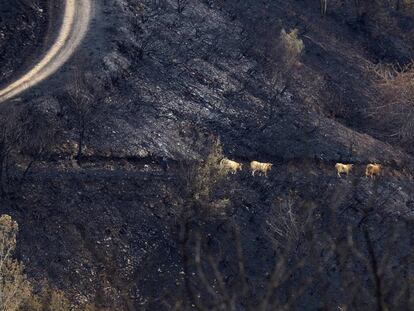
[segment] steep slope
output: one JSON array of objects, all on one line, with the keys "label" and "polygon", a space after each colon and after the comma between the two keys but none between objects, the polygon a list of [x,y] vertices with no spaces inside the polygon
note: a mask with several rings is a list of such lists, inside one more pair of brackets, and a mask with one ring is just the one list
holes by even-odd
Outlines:
[{"label": "steep slope", "polygon": [[22,69],[31,64],[31,58],[37,54],[42,52],[42,43],[45,39],[45,35],[48,27],[48,17],[54,7],[49,7],[45,1],[34,1],[30,4],[24,1],[19,1],[13,2],[3,1],[0,6],[1,17],[0,20],[0,59],[2,66],[2,71],[0,77],[0,87],[16,76],[16,70]]},{"label": "steep slope", "polygon": [[[357,242],[364,245],[363,222],[377,239],[375,251],[382,252],[386,249],[380,238],[387,235],[388,222],[401,224],[410,223],[413,215],[412,170],[413,158],[404,146],[392,141],[368,112],[375,97],[375,82],[368,74],[367,68],[378,61],[403,63],[412,57],[412,43],[390,30],[379,37],[370,21],[356,20],[350,7],[329,11],[327,16],[321,17],[317,1],[160,1],[144,1],[138,6],[133,0],[100,1],[95,21],[77,56],[57,74],[26,94],[23,103],[35,111],[37,119],[47,121],[59,134],[53,150],[33,167],[20,192],[3,200],[2,211],[12,214],[20,224],[19,251],[31,277],[38,279],[47,276],[58,286],[69,293],[74,302],[95,301],[100,307],[112,310],[161,310],[165,298],[182,292],[185,276],[178,229],[182,178],[181,174],[206,157],[211,136],[220,137],[226,156],[243,162],[245,170],[235,176],[226,176],[223,189],[231,189],[223,195],[232,203],[232,209],[206,218],[208,236],[215,250],[225,258],[219,264],[232,282],[234,275],[227,252],[234,244],[226,226],[230,221],[240,228],[249,273],[257,283],[256,294],[260,295],[276,252],[271,246],[276,235],[271,226],[282,217],[277,212],[280,198],[295,199],[295,207],[317,211],[313,214],[319,221],[312,230],[322,234],[337,230],[340,241],[348,226],[357,232]],[[277,54],[272,54],[272,44],[279,39],[281,28],[296,29],[305,46],[299,68],[289,73],[288,87],[282,92],[276,88],[268,73],[278,66]],[[329,250],[314,255],[329,268],[317,285],[305,291],[304,298],[295,305],[298,310],[330,310],[340,305],[343,298],[338,272],[330,266]],[[74,106],[67,90],[80,68],[96,82],[88,91],[96,104],[92,112],[85,113],[82,107]],[[79,132],[79,115],[87,116],[84,154],[80,168],[73,164]],[[268,178],[251,176],[247,166],[251,159],[275,164]],[[383,176],[374,181],[364,178],[364,165],[371,162],[384,164]],[[398,267],[411,243],[402,238],[389,249]],[[335,162],[353,162],[356,167],[349,178],[338,179],[334,170]],[[327,220],[332,210],[340,212],[339,225],[333,229]],[[374,288],[367,273],[359,273],[360,265],[356,264],[349,270],[367,278],[368,289]],[[361,306],[374,309],[374,301],[365,301]],[[298,280],[291,276],[291,284]]]}]

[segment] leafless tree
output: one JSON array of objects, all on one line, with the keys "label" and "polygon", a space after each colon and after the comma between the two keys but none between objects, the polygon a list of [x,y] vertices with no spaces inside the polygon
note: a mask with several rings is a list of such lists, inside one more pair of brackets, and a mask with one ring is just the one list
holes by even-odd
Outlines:
[{"label": "leafless tree", "polygon": [[177,11],[179,14],[183,13],[183,12],[187,6],[189,2],[189,0],[176,0],[176,3]]},{"label": "leafless tree", "polygon": [[68,100],[67,107],[69,113],[73,118],[74,128],[77,133],[77,151],[75,158],[80,166],[81,163],[82,155],[86,140],[90,131],[93,127],[95,121],[105,113],[107,107],[104,101],[112,95],[112,86],[108,79],[104,80],[94,77],[92,73],[87,71],[84,71],[80,63],[78,64],[73,71],[73,77],[70,83],[67,87]]},{"label": "leafless tree", "polygon": [[120,45],[122,52],[135,59],[143,60],[145,56],[157,51],[158,47],[157,38],[158,40],[157,26],[161,16],[167,13],[167,5],[165,0],[157,1],[147,0],[141,2],[139,4],[129,7],[130,12],[129,25],[133,38],[131,41],[132,47]]},{"label": "leafless tree", "polygon": [[0,190],[3,195],[7,192],[6,188],[8,184],[9,178],[9,170],[11,166],[11,160],[12,152],[17,150],[22,138],[22,132],[18,125],[16,118],[10,115],[6,116],[1,114],[2,119],[0,121]]},{"label": "leafless tree", "polygon": [[326,15],[327,10],[328,0],[320,0],[321,14],[322,16]]},{"label": "leafless tree", "polygon": [[54,134],[54,125],[50,124],[36,115],[30,107],[23,107],[15,105],[4,109],[0,115],[0,191],[3,196],[9,194],[17,193],[20,189],[30,169],[36,161],[40,160],[43,155],[48,151],[49,147],[53,144]]},{"label": "leafless tree", "polygon": [[278,38],[274,38],[270,48],[267,64],[267,71],[270,78],[271,86],[275,90],[277,94],[283,94],[290,85],[291,77],[294,72],[301,64],[300,60],[304,47],[303,41],[298,36],[298,30],[294,29],[288,32],[282,28]]},{"label": "leafless tree", "polygon": [[373,103],[371,116],[378,120],[377,122],[390,131],[390,137],[405,144],[411,142],[414,135],[414,86],[413,82],[414,74],[414,69],[412,64],[403,67],[387,66],[378,65],[370,68],[377,78],[377,89],[378,91],[375,103]]}]

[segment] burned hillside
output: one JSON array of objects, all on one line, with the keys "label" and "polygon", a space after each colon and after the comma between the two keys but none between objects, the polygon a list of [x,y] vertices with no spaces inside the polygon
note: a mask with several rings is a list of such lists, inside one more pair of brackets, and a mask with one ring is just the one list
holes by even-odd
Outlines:
[{"label": "burned hillside", "polygon": [[[45,280],[53,290],[50,295],[66,296],[61,310],[372,310],[412,310],[412,289],[413,149],[412,65],[414,37],[414,4],[409,1],[327,1],[296,0],[288,1],[186,0],[93,1],[93,14],[87,34],[73,56],[54,75],[1,105],[0,176],[1,214],[8,214],[19,224],[16,259],[23,264],[34,295],[41,298]],[[52,5],[44,1],[22,1],[0,5],[0,62],[3,69],[0,84],[5,85],[33,66],[57,36],[64,1]],[[267,175],[251,172],[250,161],[274,164]],[[337,176],[335,163],[354,164],[348,175]],[[366,177],[366,164],[381,164],[381,173]],[[234,172],[223,169],[223,157],[240,164]],[[25,301],[25,310],[36,310]]]}]

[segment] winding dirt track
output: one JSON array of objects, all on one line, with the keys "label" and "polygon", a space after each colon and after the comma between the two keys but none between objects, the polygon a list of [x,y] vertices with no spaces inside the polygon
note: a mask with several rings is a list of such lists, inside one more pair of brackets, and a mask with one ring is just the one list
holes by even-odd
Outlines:
[{"label": "winding dirt track", "polygon": [[92,14],[92,5],[91,0],[65,0],[64,11],[62,22],[58,36],[51,47],[33,67],[16,80],[0,90],[0,103],[12,98],[16,96],[39,83],[53,74],[67,61],[80,44],[87,32]]}]

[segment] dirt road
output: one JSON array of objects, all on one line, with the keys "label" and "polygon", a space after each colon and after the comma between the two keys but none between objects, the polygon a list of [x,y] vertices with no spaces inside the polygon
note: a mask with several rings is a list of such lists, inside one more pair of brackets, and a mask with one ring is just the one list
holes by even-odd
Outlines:
[{"label": "dirt road", "polygon": [[65,0],[64,12],[61,26],[57,37],[54,43],[33,67],[16,80],[0,90],[0,103],[1,103],[16,96],[39,83],[53,74],[66,62],[77,48],[86,34],[90,23],[92,12],[92,5],[91,0]]}]

